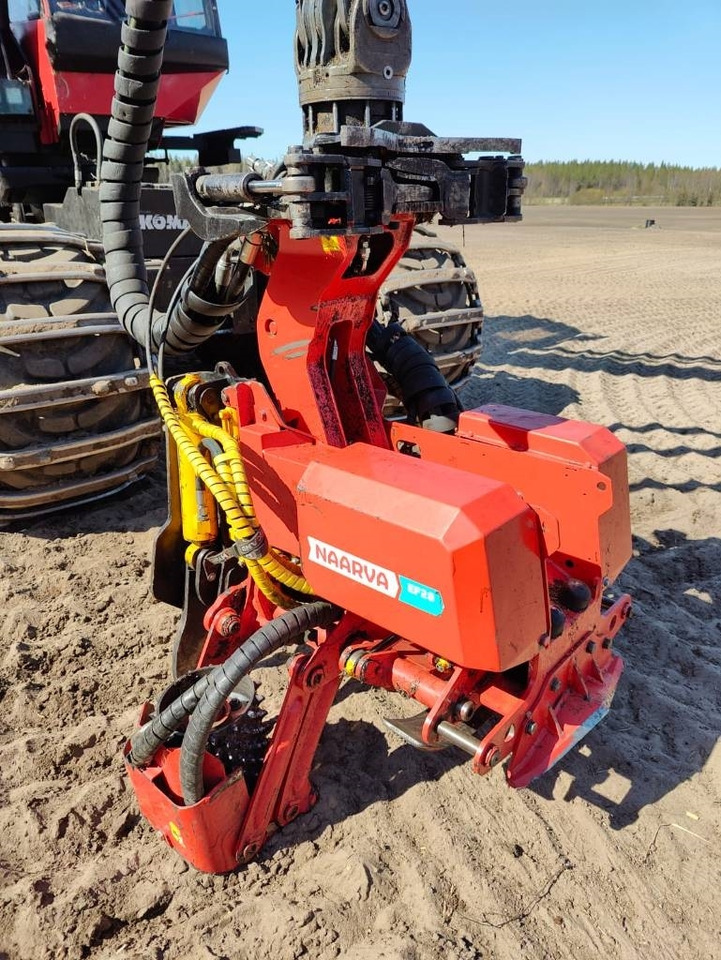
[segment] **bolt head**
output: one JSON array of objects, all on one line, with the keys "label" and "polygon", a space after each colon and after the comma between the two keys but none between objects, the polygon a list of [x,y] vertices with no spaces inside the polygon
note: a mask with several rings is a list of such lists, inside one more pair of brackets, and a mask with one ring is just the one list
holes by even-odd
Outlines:
[{"label": "bolt head", "polygon": [[496,766],[500,762],[501,758],[501,754],[499,749],[495,747],[491,747],[486,754],[485,759],[486,765],[492,768]]},{"label": "bolt head", "polygon": [[551,638],[555,639],[561,636],[565,628],[566,620],[565,614],[556,606],[554,604],[551,608]]},{"label": "bolt head", "polygon": [[321,685],[324,679],[324,672],[322,668],[318,667],[310,673],[306,681],[309,688],[316,688]]},{"label": "bolt head", "polygon": [[236,616],[230,614],[222,618],[218,626],[218,630],[221,635],[225,637],[229,637],[239,629],[241,625],[241,620]]},{"label": "bolt head", "polygon": [[468,700],[459,704],[457,708],[457,716],[464,723],[469,721],[473,716],[476,711],[476,706],[472,701]]},{"label": "bolt head", "polygon": [[533,735],[537,732],[538,727],[536,722],[531,720],[527,724],[525,730],[528,735]]},{"label": "bolt head", "polygon": [[550,690],[553,692],[557,692],[561,687],[561,683],[560,678],[554,677],[550,684]]}]

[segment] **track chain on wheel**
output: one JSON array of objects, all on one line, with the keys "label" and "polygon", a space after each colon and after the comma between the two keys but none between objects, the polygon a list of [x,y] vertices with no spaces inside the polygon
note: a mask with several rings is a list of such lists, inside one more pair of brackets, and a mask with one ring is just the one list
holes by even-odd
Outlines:
[{"label": "track chain on wheel", "polygon": [[100,246],[48,225],[0,224],[0,520],[21,519],[97,499],[133,483],[157,461],[161,429],[135,348],[112,312],[102,267]]},{"label": "track chain on wheel", "polygon": [[[433,355],[446,380],[456,389],[462,386],[480,355],[483,312],[476,278],[456,246],[438,237],[425,227],[417,227],[410,247],[382,288],[378,302],[377,317],[384,324],[397,321]],[[397,416],[404,411],[396,392],[398,387],[386,377],[389,393],[385,408],[386,415]]]}]

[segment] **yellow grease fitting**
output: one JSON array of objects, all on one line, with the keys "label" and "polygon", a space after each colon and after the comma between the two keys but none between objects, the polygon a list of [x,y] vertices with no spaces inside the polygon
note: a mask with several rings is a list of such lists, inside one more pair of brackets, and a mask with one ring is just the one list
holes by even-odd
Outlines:
[{"label": "yellow grease fitting", "polygon": [[[232,541],[236,542],[253,538],[258,528],[238,443],[224,430],[209,423],[197,414],[187,414],[187,426],[173,409],[165,384],[154,374],[150,375],[150,385],[162,418],[178,449],[179,457],[187,462],[224,512]],[[276,605],[287,608],[298,605],[279,589],[279,585],[306,595],[313,595],[313,591],[299,567],[273,549],[259,559],[244,561],[250,574],[263,594]],[[224,452],[217,469],[209,464],[197,447],[197,436],[207,437],[219,443]]]}]

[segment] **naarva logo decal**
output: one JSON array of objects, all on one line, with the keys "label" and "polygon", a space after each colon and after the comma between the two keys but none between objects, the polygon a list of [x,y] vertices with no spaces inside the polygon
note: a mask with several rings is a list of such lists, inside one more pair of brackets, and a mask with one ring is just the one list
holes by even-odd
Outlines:
[{"label": "naarva logo decal", "polygon": [[363,585],[433,616],[440,616],[444,608],[442,595],[437,590],[403,576],[399,576],[390,570],[309,536],[310,561]]},{"label": "naarva logo decal", "polygon": [[395,573],[309,536],[308,541],[310,549],[310,560],[317,564],[393,598],[397,598],[400,587],[398,579]]}]

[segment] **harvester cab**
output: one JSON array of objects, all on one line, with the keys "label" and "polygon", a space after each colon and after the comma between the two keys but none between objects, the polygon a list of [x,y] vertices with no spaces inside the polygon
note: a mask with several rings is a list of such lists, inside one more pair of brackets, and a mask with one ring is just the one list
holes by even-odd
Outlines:
[{"label": "harvester cab", "polygon": [[[140,253],[139,188],[131,174],[160,71],[172,0],[128,0],[117,76],[122,87],[104,152],[101,200],[108,283],[114,307],[127,332],[143,344],[168,442],[170,517],[156,548],[155,593],[186,610],[175,659],[177,676],[158,701],[146,704],[125,749],[126,766],[143,813],[177,851],[200,870],[224,873],[255,857],[269,836],[320,801],[311,781],[313,758],[342,675],[416,701],[417,714],[387,721],[392,732],[422,750],[460,747],[481,775],[504,764],[507,783],[522,788],[565,754],[608,710],[623,666],[612,645],[630,610],[630,599],[609,590],[631,553],[625,449],[602,427],[492,405],[464,412],[427,351],[397,323],[381,324],[375,315],[379,291],[408,247],[416,221],[438,216],[448,225],[517,221],[525,182],[517,139],[446,139],[403,117],[405,79],[412,51],[407,0],[298,0],[295,50],[304,125],[304,143],[290,147],[278,175],[192,173],[174,178],[175,204],[203,242],[203,251],[165,312],[154,310]],[[228,364],[164,379],[163,356],[190,350],[211,334],[235,308],[251,269],[266,278],[256,331],[262,374],[241,379]],[[274,722],[260,708],[252,670],[283,648],[292,648],[287,692]],[[373,361],[393,375],[409,414],[402,423],[383,417],[385,389]]]},{"label": "harvester cab", "polygon": [[[44,220],[43,204],[60,202],[69,185],[93,178],[100,145],[108,130],[120,33],[125,4],[120,0],[0,0],[0,88],[3,92],[0,98],[0,204],[7,217],[14,206],[16,218]],[[165,54],[164,72],[148,142],[151,148],[159,146],[165,128],[194,125],[228,68],[227,42],[222,38],[215,0],[179,0],[174,5]],[[224,137],[215,133],[213,143],[232,150],[233,130]],[[223,157],[206,159],[208,163],[223,163]]]}]

